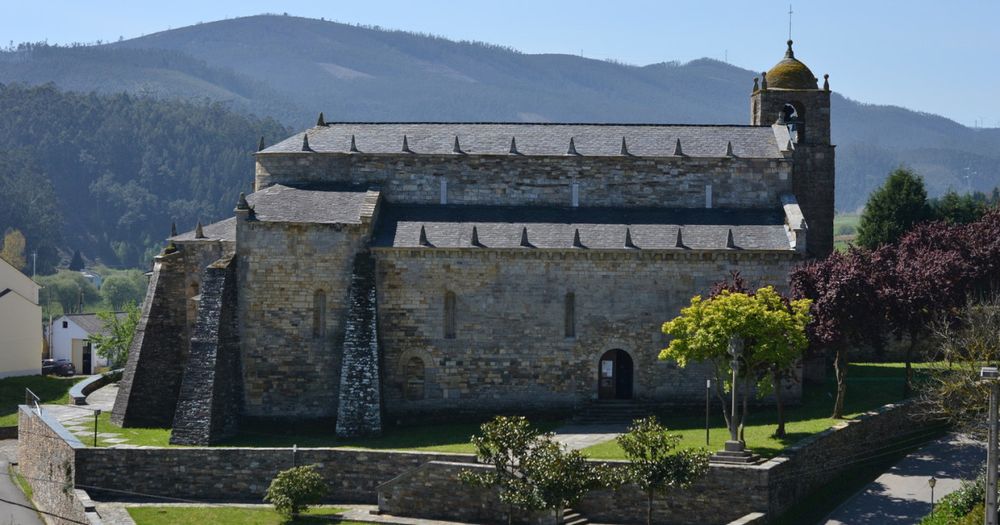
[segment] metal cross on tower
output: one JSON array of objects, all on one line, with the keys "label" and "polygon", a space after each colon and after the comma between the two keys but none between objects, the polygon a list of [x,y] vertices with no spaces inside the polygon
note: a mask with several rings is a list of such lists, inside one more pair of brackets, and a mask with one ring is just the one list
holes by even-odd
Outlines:
[{"label": "metal cross on tower", "polygon": [[792,4],[790,4],[788,13],[789,15],[789,23],[788,40],[791,40],[792,24],[792,14],[793,16]]}]

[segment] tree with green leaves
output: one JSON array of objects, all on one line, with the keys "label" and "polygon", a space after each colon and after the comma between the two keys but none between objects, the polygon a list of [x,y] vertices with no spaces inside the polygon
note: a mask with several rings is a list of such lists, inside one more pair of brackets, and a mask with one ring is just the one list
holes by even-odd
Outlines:
[{"label": "tree with green leaves", "polygon": [[305,465],[292,468],[279,472],[269,485],[263,501],[273,504],[276,511],[287,517],[294,518],[298,517],[300,513],[308,510],[309,506],[320,503],[328,491],[328,487],[314,465]]},{"label": "tree with green leaves", "polygon": [[101,299],[100,293],[90,281],[78,272],[66,271],[61,271],[54,275],[37,277],[37,281],[43,288],[40,292],[40,299],[46,302],[55,301],[60,304],[64,313],[72,313],[78,311],[78,306],[82,299],[84,304],[96,302]]},{"label": "tree with green leaves", "polygon": [[[787,300],[769,285],[750,294],[724,290],[717,296],[704,299],[700,296],[693,297],[690,306],[683,308],[679,316],[663,324],[662,331],[673,338],[666,349],[662,350],[659,356],[660,360],[675,360],[682,368],[690,362],[706,362],[711,364],[715,375],[716,393],[720,400],[727,426],[733,424],[732,415],[724,396],[724,391],[735,392],[742,400],[742,414],[737,424],[741,441],[751,393],[751,385],[756,384],[756,395],[764,396],[780,386],[780,374],[771,374],[772,370],[789,368],[801,357],[808,344],[805,330],[809,322],[810,299]],[[729,353],[730,340],[737,337],[743,341],[744,349],[739,358],[737,385],[732,382],[732,357]],[[783,410],[779,415],[779,430],[783,431]]]},{"label": "tree with green leaves", "polygon": [[929,203],[931,208],[933,218],[951,224],[968,224],[980,219],[989,208],[984,195],[980,193],[960,195],[953,190],[949,190],[939,198],[931,199]]},{"label": "tree with green leaves", "polygon": [[463,471],[460,476],[461,480],[472,485],[494,487],[499,491],[499,498],[508,508],[507,517],[508,525],[513,523],[514,509],[530,502],[529,492],[518,469],[519,465],[524,462],[533,445],[538,441],[539,433],[523,416],[499,416],[481,425],[480,432],[472,437],[471,441],[476,450],[477,459],[482,463],[492,465],[493,469],[487,472]]},{"label": "tree with green leaves", "polygon": [[127,360],[131,344],[134,337],[136,328],[141,317],[141,311],[135,303],[127,303],[124,307],[125,316],[121,318],[114,312],[100,312],[96,315],[103,323],[105,333],[91,334],[90,341],[97,346],[97,354],[101,357],[107,359],[111,369],[117,369],[123,367]]},{"label": "tree with green leaves", "polygon": [[861,217],[858,228],[857,242],[860,246],[871,249],[887,244],[895,243],[899,239],[916,224],[929,220],[933,217],[922,178],[907,168],[899,167],[891,173],[882,187],[874,191],[869,198]]},{"label": "tree with green leaves", "polygon": [[647,509],[646,524],[652,525],[652,520],[654,497],[657,493],[664,493],[673,488],[687,488],[708,471],[710,454],[703,449],[693,450],[675,450],[681,439],[681,435],[669,434],[667,430],[654,416],[634,421],[627,432],[617,437],[617,441],[630,463],[625,468],[625,480],[635,484],[647,495]]},{"label": "tree with green leaves", "polygon": [[126,303],[133,302],[138,304],[143,301],[147,285],[146,279],[139,270],[115,271],[105,277],[102,283],[100,291],[102,297],[106,303],[115,309],[122,308]]},{"label": "tree with green leaves", "polygon": [[17,229],[10,229],[5,233],[2,246],[0,250],[0,257],[16,269],[22,270],[26,267],[25,246],[25,236]]},{"label": "tree with green leaves", "polygon": [[521,507],[553,511],[555,525],[561,524],[563,511],[581,500],[589,491],[606,485],[607,476],[601,472],[602,468],[588,462],[579,450],[566,450],[565,445],[555,441],[550,433],[536,440],[525,459],[519,466],[523,485],[526,489],[522,494]]}]

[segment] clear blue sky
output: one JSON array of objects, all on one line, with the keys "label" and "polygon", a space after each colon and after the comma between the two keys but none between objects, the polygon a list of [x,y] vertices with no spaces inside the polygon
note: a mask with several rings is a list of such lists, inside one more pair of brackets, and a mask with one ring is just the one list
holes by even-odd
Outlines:
[{"label": "clear blue sky", "polygon": [[[0,40],[6,41],[90,42],[132,37],[206,21],[272,12],[430,33],[454,39],[477,40],[510,46],[527,53],[572,53],[600,59],[612,58],[635,64],[713,57],[753,70],[767,69],[782,56],[788,29],[788,1],[765,0],[668,1],[614,0],[491,0],[298,0],[293,2],[189,0],[160,1],[51,0],[32,2],[6,2],[0,21]],[[793,2],[793,38],[798,56],[819,76],[829,72],[833,89],[862,102],[893,104],[946,116],[967,125],[1000,126],[1000,2],[993,0],[913,0],[885,1],[840,0]]]}]

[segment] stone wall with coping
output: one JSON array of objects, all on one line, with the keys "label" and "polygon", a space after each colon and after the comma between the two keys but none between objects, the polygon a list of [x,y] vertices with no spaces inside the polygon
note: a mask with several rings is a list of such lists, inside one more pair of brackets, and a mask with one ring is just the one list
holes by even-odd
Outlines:
[{"label": "stone wall with coping", "polygon": [[[237,225],[238,294],[244,387],[244,414],[255,417],[288,417],[333,418],[337,415],[343,340],[350,282],[356,253],[362,249],[370,232],[370,225],[278,223],[239,219]],[[325,295],[326,312],[319,333],[314,332],[314,300],[318,290]]]},{"label": "stone wall with coping", "polygon": [[383,197],[392,203],[440,204],[441,181],[447,181],[447,203],[510,206],[534,205],[567,206],[571,203],[572,184],[579,184],[579,205],[585,207],[705,207],[705,185],[712,185],[712,206],[723,208],[773,208],[779,206],[779,195],[792,190],[791,161],[783,159],[664,157],[522,156],[513,155],[341,154],[318,153],[306,154],[285,154],[270,153],[256,155],[256,190],[275,184],[298,184],[324,182],[337,182],[380,187]]},{"label": "stone wall with coping", "polygon": [[18,412],[19,431],[17,452],[19,472],[32,488],[34,504],[41,510],[51,513],[46,520],[57,525],[91,523],[86,507],[75,487],[76,473],[76,453],[86,448],[78,439],[63,428],[55,419],[44,412],[40,415],[32,409],[22,405]]},{"label": "stone wall with coping", "polygon": [[186,447],[181,448],[138,448],[134,449],[86,448],[78,451],[76,457],[76,484],[88,486],[93,497],[120,498],[122,495],[100,488],[203,501],[261,502],[268,486],[278,472],[299,465],[315,464],[330,488],[326,499],[331,502],[377,504],[377,486],[430,461],[440,461],[468,463],[474,461],[474,455],[458,454],[318,448],[301,448],[294,452],[288,448],[223,448]]},{"label": "stone wall with coping", "polygon": [[[712,284],[737,269],[753,285],[773,284],[785,289],[788,270],[801,259],[792,254],[718,253],[591,252],[583,251],[419,250],[375,249],[377,264],[379,323],[383,360],[383,397],[389,419],[442,412],[454,415],[463,410],[473,413],[570,410],[596,398],[599,360],[607,350],[624,349],[633,360],[634,394],[637,399],[677,403],[703,403],[707,367],[692,364],[686,370],[656,358],[667,342],[660,325],[678,314],[694,294],[706,293]],[[444,337],[444,296],[449,290],[456,295],[455,339]],[[565,337],[566,293],[574,293],[575,336]],[[414,369],[414,357],[422,364],[422,396],[413,393]],[[795,383],[786,398],[792,402],[800,396],[800,384]]]}]

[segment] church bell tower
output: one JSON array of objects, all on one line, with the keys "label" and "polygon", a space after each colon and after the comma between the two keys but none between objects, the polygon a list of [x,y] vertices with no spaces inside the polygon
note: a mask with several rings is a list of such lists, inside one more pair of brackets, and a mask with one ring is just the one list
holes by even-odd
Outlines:
[{"label": "church bell tower", "polygon": [[823,88],[818,87],[818,80],[807,66],[795,58],[791,40],[788,40],[784,58],[758,79],[754,78],[754,87],[751,96],[751,124],[760,126],[783,125],[788,127],[793,149],[793,191],[808,224],[807,251],[812,257],[823,257],[833,250],[834,180],[834,147],[831,143],[830,122],[830,93],[828,75],[824,75]]}]

